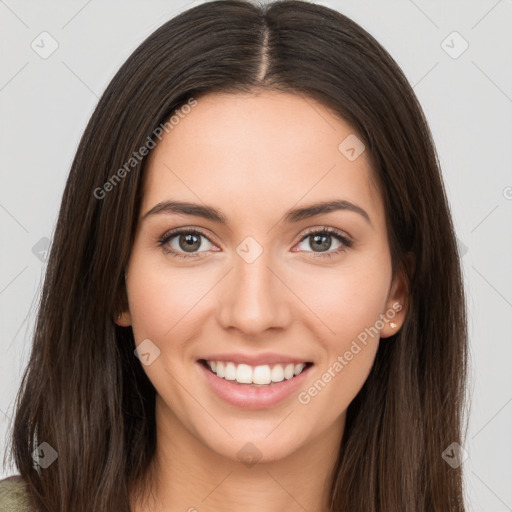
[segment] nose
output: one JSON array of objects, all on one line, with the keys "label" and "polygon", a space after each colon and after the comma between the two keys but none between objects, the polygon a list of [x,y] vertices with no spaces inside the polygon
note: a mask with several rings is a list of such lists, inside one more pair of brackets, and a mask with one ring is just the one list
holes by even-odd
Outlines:
[{"label": "nose", "polygon": [[223,285],[219,290],[218,320],[224,329],[235,329],[249,336],[254,336],[272,328],[285,328],[292,320],[293,294],[286,285],[286,281],[280,272],[276,264],[272,262],[268,251],[264,251],[255,261],[249,263],[237,254],[233,255],[234,267],[228,274]]}]

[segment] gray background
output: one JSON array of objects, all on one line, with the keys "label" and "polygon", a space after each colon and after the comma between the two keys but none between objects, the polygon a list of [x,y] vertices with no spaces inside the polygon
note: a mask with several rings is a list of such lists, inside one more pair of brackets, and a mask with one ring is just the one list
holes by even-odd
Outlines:
[{"label": "gray background", "polygon": [[[340,10],[368,30],[387,49],[403,69],[424,108],[436,142],[459,241],[469,304],[471,364],[469,427],[464,448],[469,456],[464,462],[468,511],[512,511],[512,379],[511,375],[512,251],[512,0],[447,1],[405,0],[387,1],[335,0],[315,2]],[[0,183],[0,349],[0,456],[3,452],[14,399],[30,349],[30,339],[44,267],[45,248],[52,235],[63,188],[78,141],[100,95],[120,65],[147,35],[180,11],[203,2],[137,1],[32,1],[0,0],[0,101],[2,128],[0,143],[1,172]],[[43,59],[40,54],[50,50],[52,44],[59,44],[55,52]],[[0,477],[16,472],[9,467]],[[51,36],[39,36],[46,30]]]}]

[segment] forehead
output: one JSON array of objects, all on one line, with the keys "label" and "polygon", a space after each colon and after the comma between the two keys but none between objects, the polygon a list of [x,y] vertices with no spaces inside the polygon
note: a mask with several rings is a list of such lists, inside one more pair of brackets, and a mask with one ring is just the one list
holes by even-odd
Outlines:
[{"label": "forehead", "polygon": [[320,103],[308,97],[287,93],[266,91],[261,93],[212,93],[199,98],[196,105],[174,118],[173,126],[152,151],[147,164],[144,187],[143,212],[158,202],[172,198],[218,205],[224,212],[230,207],[237,216],[266,217],[273,221],[284,211],[295,205],[336,198],[364,204],[365,209],[373,211],[373,216],[383,216],[383,208],[379,194],[372,179],[372,170],[368,154],[365,150],[355,160],[347,158],[343,141],[357,141],[354,129],[344,120]]}]

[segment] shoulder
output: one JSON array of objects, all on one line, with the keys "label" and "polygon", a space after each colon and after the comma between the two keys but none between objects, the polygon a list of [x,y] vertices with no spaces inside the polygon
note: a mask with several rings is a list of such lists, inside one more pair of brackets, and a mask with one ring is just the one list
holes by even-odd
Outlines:
[{"label": "shoulder", "polygon": [[20,475],[14,475],[0,480],[0,512],[29,512],[32,510],[29,503],[26,483]]}]

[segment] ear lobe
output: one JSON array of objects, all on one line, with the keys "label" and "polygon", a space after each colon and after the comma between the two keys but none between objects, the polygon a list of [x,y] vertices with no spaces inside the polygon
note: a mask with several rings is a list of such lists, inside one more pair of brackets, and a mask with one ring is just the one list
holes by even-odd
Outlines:
[{"label": "ear lobe", "polygon": [[386,306],[385,317],[384,321],[386,325],[381,330],[380,337],[385,338],[389,337],[397,333],[402,326],[405,320],[408,308],[408,299],[409,291],[408,280],[406,271],[402,269],[401,271],[397,272],[391,286]]},{"label": "ear lobe", "polygon": [[125,312],[118,314],[114,321],[117,325],[124,327],[127,327],[131,325],[131,316],[129,312],[125,310]]}]

